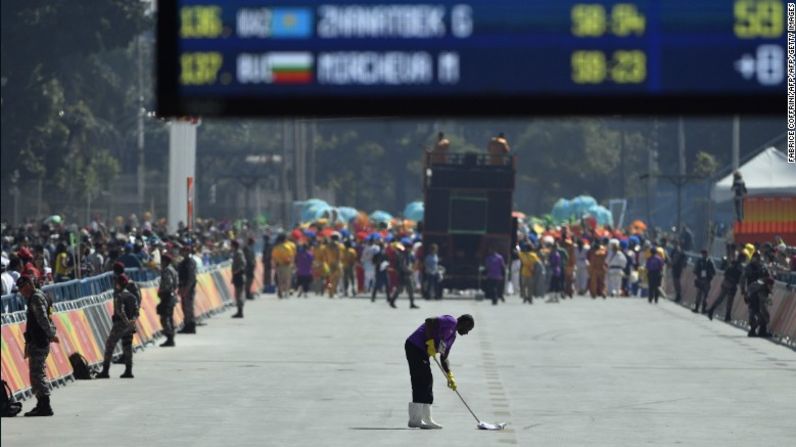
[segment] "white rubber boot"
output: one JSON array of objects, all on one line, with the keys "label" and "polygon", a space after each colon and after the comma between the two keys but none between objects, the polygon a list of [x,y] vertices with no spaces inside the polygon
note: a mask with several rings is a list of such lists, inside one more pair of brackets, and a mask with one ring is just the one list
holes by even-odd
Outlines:
[{"label": "white rubber boot", "polygon": [[431,410],[431,404],[419,404],[422,405],[422,416],[421,429],[441,429],[444,427],[437,423],[432,419]]},{"label": "white rubber boot", "polygon": [[408,426],[411,428],[422,428],[423,423],[422,418],[422,404],[418,403],[410,402],[408,406],[409,418]]}]

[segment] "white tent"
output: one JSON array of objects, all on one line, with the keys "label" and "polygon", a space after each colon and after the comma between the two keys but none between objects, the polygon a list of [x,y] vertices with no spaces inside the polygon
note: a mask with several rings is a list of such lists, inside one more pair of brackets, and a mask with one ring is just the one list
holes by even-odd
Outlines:
[{"label": "white tent", "polygon": [[[784,153],[773,147],[769,147],[744,164],[739,168],[746,186],[749,196],[774,195],[796,195],[796,164],[789,164]],[[732,199],[733,195],[731,188],[734,176],[730,173],[715,184],[712,190],[711,197],[716,202],[725,202]]]}]

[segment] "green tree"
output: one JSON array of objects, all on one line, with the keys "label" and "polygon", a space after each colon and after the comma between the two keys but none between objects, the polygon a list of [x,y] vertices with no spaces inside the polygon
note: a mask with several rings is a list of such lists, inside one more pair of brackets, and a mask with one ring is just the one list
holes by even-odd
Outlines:
[{"label": "green tree", "polygon": [[708,177],[712,176],[717,170],[719,165],[718,162],[714,156],[704,151],[699,151],[696,155],[692,171],[693,175]]},{"label": "green tree", "polygon": [[[111,152],[120,150],[116,119],[128,103],[126,99],[130,84],[122,82],[120,73],[133,72],[129,58],[117,58],[121,63],[115,66],[109,63],[110,54],[124,49],[145,26],[144,2],[117,0],[100,0],[89,2],[74,0],[51,2],[39,0],[3,0],[2,4],[2,68],[0,73],[2,126],[0,141],[2,152],[2,166],[0,172],[4,180],[9,172],[19,169],[24,179],[47,183],[45,187],[53,191],[68,170],[72,176],[70,183],[78,188],[102,183],[100,178],[119,171],[106,163]],[[94,159],[103,160],[104,168],[85,161]],[[100,170],[90,173],[90,165]],[[73,198],[78,197],[74,193],[66,193]]]}]

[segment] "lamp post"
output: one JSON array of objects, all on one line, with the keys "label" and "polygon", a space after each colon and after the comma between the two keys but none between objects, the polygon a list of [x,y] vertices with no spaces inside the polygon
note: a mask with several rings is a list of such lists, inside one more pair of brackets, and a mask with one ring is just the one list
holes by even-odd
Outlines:
[{"label": "lamp post", "polygon": [[19,220],[18,217],[18,200],[20,191],[17,185],[19,178],[19,172],[16,168],[11,175],[10,181],[12,185],[9,191],[13,198],[13,224],[17,225]]}]

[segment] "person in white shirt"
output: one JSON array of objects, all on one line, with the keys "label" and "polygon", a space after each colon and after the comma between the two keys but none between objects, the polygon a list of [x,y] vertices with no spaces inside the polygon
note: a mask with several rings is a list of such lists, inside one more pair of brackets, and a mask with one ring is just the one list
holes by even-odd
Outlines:
[{"label": "person in white shirt", "polygon": [[590,249],[589,245],[584,243],[582,239],[577,240],[577,246],[575,250],[576,260],[576,269],[575,274],[577,293],[583,295],[587,293],[588,289],[589,276],[588,267],[589,267],[588,254]]},{"label": "person in white shirt", "polygon": [[2,272],[0,275],[0,283],[2,287],[2,295],[6,295],[11,293],[15,287],[15,283],[14,279],[11,274],[7,270],[9,262],[8,257],[2,256]]},{"label": "person in white shirt", "polygon": [[364,282],[367,294],[371,292],[374,285],[375,277],[375,267],[373,263],[373,256],[380,251],[378,247],[374,242],[374,239],[370,238],[367,246],[362,250],[361,261],[364,272]]},{"label": "person in white shirt", "polygon": [[609,241],[609,252],[605,260],[608,270],[606,283],[607,289],[607,293],[611,296],[620,296],[621,292],[622,278],[624,274],[624,270],[626,266],[627,260],[626,256],[622,253],[619,247],[619,242],[616,238]]}]

